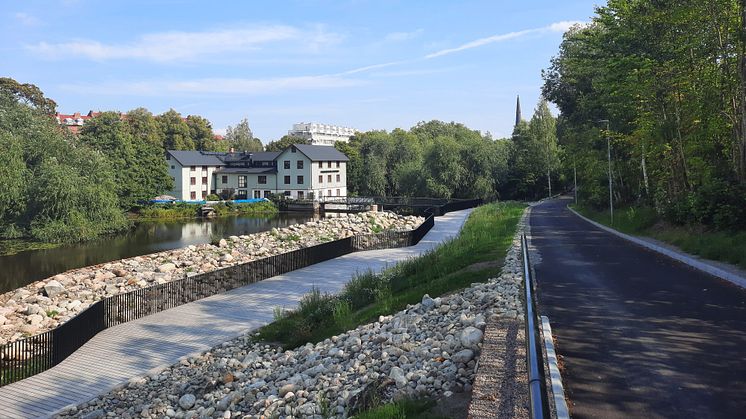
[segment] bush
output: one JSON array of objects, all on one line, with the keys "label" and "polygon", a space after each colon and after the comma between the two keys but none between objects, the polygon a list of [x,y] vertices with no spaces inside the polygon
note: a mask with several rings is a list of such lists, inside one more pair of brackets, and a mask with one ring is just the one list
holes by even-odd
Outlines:
[{"label": "bush", "polygon": [[209,194],[206,198],[207,201],[220,201],[221,199],[219,195],[215,194]]}]

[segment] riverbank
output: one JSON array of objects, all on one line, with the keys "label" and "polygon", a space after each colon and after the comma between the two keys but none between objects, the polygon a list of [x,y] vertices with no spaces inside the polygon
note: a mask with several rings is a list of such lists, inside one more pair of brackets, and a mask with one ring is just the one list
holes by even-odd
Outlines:
[{"label": "riverbank", "polygon": [[391,213],[360,213],[310,222],[250,235],[235,235],[218,241],[217,245],[206,244],[192,245],[185,248],[140,256],[69,271],[0,295],[0,344],[51,329],[68,320],[95,302],[105,297],[214,270],[356,234],[371,234],[379,228],[394,230],[410,230],[421,224],[424,218],[399,216]]},{"label": "riverbank", "polygon": [[[67,411],[60,417],[86,417],[109,414],[134,417],[272,417],[281,416],[304,417],[345,417],[397,399],[422,397],[441,398],[447,403],[457,397],[468,397],[480,355],[482,335],[487,320],[520,317],[520,264],[518,240],[513,240],[514,226],[509,232],[506,247],[510,246],[501,274],[468,286],[460,291],[433,298],[421,295],[417,301],[400,311],[391,306],[389,314],[378,316],[376,320],[314,344],[308,343],[291,350],[255,341],[255,335],[245,335],[219,345],[206,352],[145,376],[132,379],[129,384]],[[505,256],[505,247],[490,250]]]},{"label": "riverbank", "polygon": [[[129,214],[129,218],[133,220],[160,220],[186,218],[197,218],[199,209],[204,206],[203,204],[183,203],[161,204],[152,204],[138,208]],[[260,202],[245,203],[223,202],[208,205],[214,209],[215,217],[221,217],[237,215],[273,215],[279,213],[278,208],[272,201],[262,201]]]},{"label": "riverbank", "polygon": [[684,252],[699,256],[703,258],[734,265],[741,269],[746,269],[746,231],[718,231],[699,226],[679,226],[664,222],[658,216],[653,209],[630,207],[615,209],[613,226],[609,211],[598,211],[582,206],[571,205],[572,208],[584,216],[604,225],[608,226],[627,234],[651,238],[675,247]]}]

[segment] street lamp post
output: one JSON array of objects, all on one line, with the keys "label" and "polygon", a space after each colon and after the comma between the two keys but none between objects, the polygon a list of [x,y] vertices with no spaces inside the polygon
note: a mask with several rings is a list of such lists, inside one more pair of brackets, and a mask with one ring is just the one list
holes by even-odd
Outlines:
[{"label": "street lamp post", "polygon": [[609,195],[609,202],[610,212],[611,226],[614,222],[613,193],[612,174],[610,143],[609,128],[610,121],[607,119],[597,121],[600,123],[606,123],[607,154],[608,166],[608,173]]}]

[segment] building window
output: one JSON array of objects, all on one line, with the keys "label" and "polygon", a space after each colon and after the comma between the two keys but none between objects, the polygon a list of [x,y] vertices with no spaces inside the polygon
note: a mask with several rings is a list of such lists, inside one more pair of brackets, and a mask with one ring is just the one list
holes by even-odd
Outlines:
[{"label": "building window", "polygon": [[323,168],[323,162],[319,162],[319,167],[320,169]]},{"label": "building window", "polygon": [[331,189],[327,191],[327,196],[331,197],[332,195],[332,191]]},{"label": "building window", "polygon": [[169,160],[171,160],[171,156],[170,153],[167,153],[166,155],[166,159]]},{"label": "building window", "polygon": [[330,174],[328,175],[327,176],[327,180],[330,184],[332,181],[332,175]]},{"label": "building window", "polygon": [[289,176],[284,176],[284,184],[286,184],[286,185],[291,183],[290,179],[292,178],[288,175]]},{"label": "building window", "polygon": [[195,166],[190,166],[190,171],[194,171],[196,170]]},{"label": "building window", "polygon": [[228,177],[227,175],[223,175],[221,180],[223,185],[228,183]]},{"label": "building window", "polygon": [[302,191],[298,191],[297,194],[297,198],[300,199],[304,199],[304,192]]},{"label": "building window", "polygon": [[192,191],[191,193],[190,191],[190,199],[192,200],[196,200],[196,192]]},{"label": "building window", "polygon": [[206,166],[202,166],[202,170],[204,170],[204,171],[208,170],[208,167]]},{"label": "building window", "polygon": [[327,165],[328,168],[331,168],[332,167],[332,163],[330,160]]},{"label": "building window", "polygon": [[340,189],[336,189],[336,196],[340,196]]},{"label": "building window", "polygon": [[323,175],[319,175],[318,178],[319,183],[323,183]]},{"label": "building window", "polygon": [[258,177],[258,184],[266,184],[267,182],[267,176],[265,175],[261,175],[259,176]]},{"label": "building window", "polygon": [[208,182],[208,178],[206,177],[202,177],[202,184],[207,184]]},{"label": "building window", "polygon": [[171,169],[175,169],[175,166],[173,165],[171,165]]},{"label": "building window", "polygon": [[297,163],[297,169],[303,169],[304,167],[304,162],[302,160],[298,160]]},{"label": "building window", "polygon": [[261,198],[261,191],[257,190],[255,190],[254,193],[254,198]]},{"label": "building window", "polygon": [[292,196],[291,195],[291,191],[284,191],[284,195],[288,197]]},{"label": "building window", "polygon": [[206,199],[207,193],[206,191],[203,191],[201,195],[201,196],[203,200]]},{"label": "building window", "polygon": [[238,198],[241,199],[246,199],[248,195],[247,192],[247,190],[243,189],[245,190],[239,190],[238,193]]},{"label": "building window", "polygon": [[246,176],[239,176],[238,179],[238,187],[241,188],[245,188],[246,186]]},{"label": "building window", "polygon": [[264,198],[269,198],[271,195],[271,191],[269,190],[265,190],[264,193]]},{"label": "building window", "polygon": [[294,153],[298,150],[297,149],[295,146],[291,146],[291,152]]},{"label": "building window", "polygon": [[304,182],[304,176],[300,175],[298,175],[297,178],[297,184],[303,184]]},{"label": "building window", "polygon": [[341,182],[341,178],[340,174],[337,174],[336,177],[336,182]]},{"label": "building window", "polygon": [[338,160],[336,163],[336,167],[339,168],[340,168],[340,163]]},{"label": "building window", "polygon": [[290,169],[290,162],[289,160],[285,160],[283,163],[284,165],[284,169]]},{"label": "building window", "polygon": [[196,178],[194,177],[190,177],[190,185],[196,185]]}]

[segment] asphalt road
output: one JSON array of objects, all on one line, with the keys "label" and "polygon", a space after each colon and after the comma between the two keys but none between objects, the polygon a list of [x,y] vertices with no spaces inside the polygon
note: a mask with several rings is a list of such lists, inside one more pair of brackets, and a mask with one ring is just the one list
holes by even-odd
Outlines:
[{"label": "asphalt road", "polygon": [[567,210],[568,200],[551,200],[533,208],[531,216],[531,244],[537,251],[532,261],[535,267],[540,313],[549,317],[564,367],[563,378],[572,416],[578,418],[746,418],[746,291],[593,227]]}]

